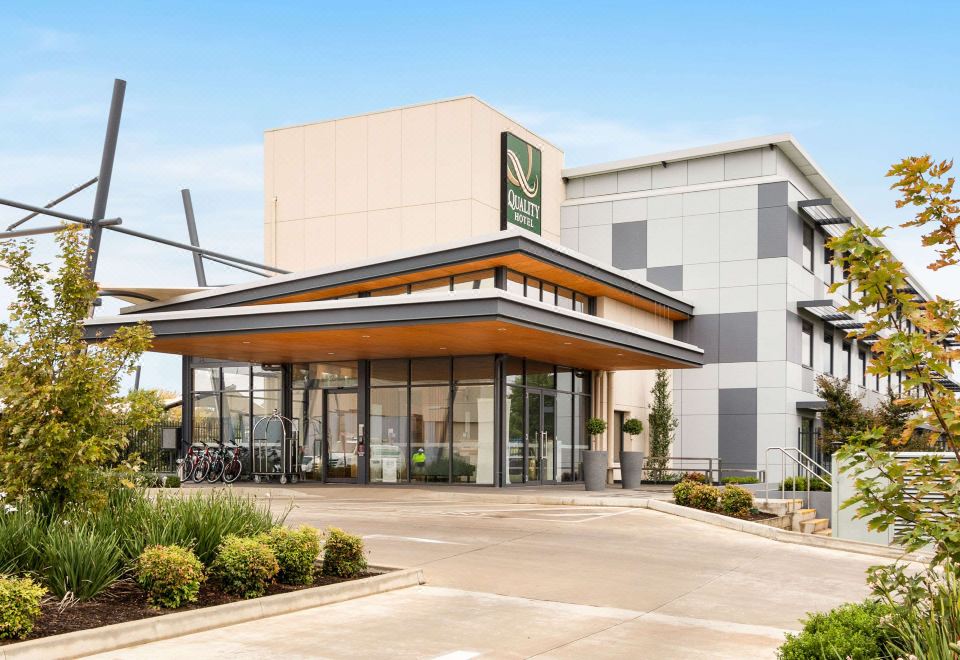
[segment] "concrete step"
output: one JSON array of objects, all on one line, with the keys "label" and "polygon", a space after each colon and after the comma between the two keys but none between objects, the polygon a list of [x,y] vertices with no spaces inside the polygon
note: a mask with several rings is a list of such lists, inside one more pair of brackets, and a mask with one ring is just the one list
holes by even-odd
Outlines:
[{"label": "concrete step", "polygon": [[832,537],[832,529],[828,527],[829,528],[819,530],[814,532],[813,531],[813,535],[817,535],[829,537]]},{"label": "concrete step", "polygon": [[798,510],[797,513],[801,521],[805,521],[810,520],[816,518],[816,514],[817,512],[815,508],[806,508]]},{"label": "concrete step", "polygon": [[819,518],[808,520],[800,522],[801,532],[811,534],[829,528],[830,523],[829,519]]}]

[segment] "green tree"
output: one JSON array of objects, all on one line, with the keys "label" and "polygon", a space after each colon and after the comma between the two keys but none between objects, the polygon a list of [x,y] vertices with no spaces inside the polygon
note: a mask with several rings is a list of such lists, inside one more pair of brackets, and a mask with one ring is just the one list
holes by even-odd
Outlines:
[{"label": "green tree", "polygon": [[121,375],[130,372],[143,352],[149,348],[152,332],[146,325],[120,329],[113,337],[88,345],[84,338],[84,322],[97,294],[97,286],[85,276],[86,239],[79,229],[66,229],[57,235],[61,264],[52,278],[49,264],[33,262],[33,241],[0,243],[0,259],[10,271],[3,279],[16,296],[9,308],[9,321],[0,325],[0,483],[14,495],[43,493],[50,505],[58,509],[73,501],[93,506],[104,499],[104,468],[110,466],[121,471],[125,466],[117,464],[132,430],[149,422],[153,408],[143,395],[127,401],[119,393]]},{"label": "green tree", "polygon": [[671,385],[668,372],[664,369],[657,369],[654,387],[651,391],[653,398],[653,403],[648,418],[650,429],[650,455],[647,462],[650,469],[650,478],[655,481],[664,481],[666,476],[666,470],[669,460],[670,449],[678,423],[673,412],[671,396]]},{"label": "green tree", "polygon": [[825,401],[826,407],[821,413],[822,430],[819,442],[822,449],[831,454],[835,449],[844,444],[854,435],[865,430],[871,426],[872,416],[864,406],[861,398],[852,393],[847,381],[821,374],[816,380],[818,396]]},{"label": "green tree", "polygon": [[[864,317],[864,328],[850,333],[860,339],[874,336],[870,372],[882,377],[900,373],[904,375],[902,403],[917,407],[917,413],[905,421],[900,437],[890,440],[884,427],[876,425],[855,435],[837,452],[844,470],[854,478],[856,493],[843,506],[857,506],[856,517],[868,518],[868,528],[886,531],[899,518],[909,523],[900,541],[910,551],[930,546],[935,552],[935,563],[960,561],[960,399],[942,381],[952,370],[952,361],[960,358],[956,342],[960,325],[960,309],[956,301],[940,297],[927,301],[918,298],[901,263],[879,242],[886,230],[855,226],[829,242],[846,277],[832,287],[833,291],[851,282],[856,292],[842,311]],[[952,195],[955,179],[947,176],[953,162],[934,162],[930,156],[905,158],[888,172],[901,196],[896,206],[917,208],[916,217],[902,226],[928,228],[922,243],[936,250],[938,258],[928,266],[933,270],[956,266],[960,261],[957,229],[960,224],[960,201]],[[950,458],[945,461],[933,454],[903,460],[888,450],[888,444],[906,444],[920,424],[931,427],[944,439]]]}]

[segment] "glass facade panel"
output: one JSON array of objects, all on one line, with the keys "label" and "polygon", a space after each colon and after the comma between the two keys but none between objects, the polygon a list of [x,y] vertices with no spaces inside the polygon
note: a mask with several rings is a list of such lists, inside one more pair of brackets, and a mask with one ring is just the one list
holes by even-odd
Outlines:
[{"label": "glass facade panel", "polygon": [[370,456],[370,482],[375,483],[402,483],[408,481],[409,444],[408,440],[409,418],[407,412],[408,390],[404,383],[404,387],[375,387],[370,390],[370,428],[369,432]]},{"label": "glass facade panel", "polygon": [[519,484],[523,482],[523,462],[525,426],[525,414],[524,410],[525,390],[521,387],[508,387],[506,394],[506,424],[507,462],[505,480],[507,484]]},{"label": "glass facade panel", "polygon": [[331,362],[329,363],[312,363],[304,365],[294,365],[293,372],[294,388],[307,388],[311,389],[356,387],[358,383],[358,362]]},{"label": "glass facade panel", "polygon": [[407,294],[408,290],[407,285],[401,285],[399,286],[391,287],[375,290],[370,292],[370,297],[398,296]]},{"label": "glass facade panel", "polygon": [[802,365],[808,367],[812,368],[813,364],[812,360],[813,346],[813,326],[809,323],[803,320],[801,328],[802,335],[801,340],[801,355]]},{"label": "glass facade panel", "polygon": [[526,361],[526,385],[551,389],[555,389],[554,365],[541,363],[532,361]]},{"label": "glass facade panel", "polygon": [[575,296],[575,301],[574,310],[581,313],[589,313],[589,298],[582,294],[577,293]]},{"label": "glass facade panel", "polygon": [[454,483],[469,483],[490,484],[494,483],[494,463],[495,459],[494,446],[494,384],[486,385],[461,385],[454,388],[453,411],[453,446],[452,479]]},{"label": "glass facade panel", "polygon": [[573,369],[569,368],[569,367],[557,366],[556,371],[557,382],[556,383],[556,389],[564,391],[573,391],[573,382],[574,378],[573,373]]},{"label": "glass facade panel", "polygon": [[398,360],[375,360],[370,363],[371,379],[371,385],[375,386],[388,385],[407,385],[409,378],[409,365],[408,361],[404,359]]},{"label": "glass facade panel", "polygon": [[195,393],[193,397],[193,427],[192,442],[197,443],[217,443],[220,438],[220,410],[219,393]]},{"label": "glass facade panel", "polygon": [[264,370],[260,365],[255,365],[252,370],[252,389],[257,390],[279,390],[282,386],[282,370]]},{"label": "glass facade panel", "polygon": [[358,424],[359,418],[358,395],[353,391],[328,390],[325,394],[326,401],[327,447],[327,471],[326,475],[327,479],[354,480],[358,475]]},{"label": "glass facade panel", "polygon": [[505,362],[506,385],[523,385],[523,360],[521,359],[510,357]]},{"label": "glass facade panel", "polygon": [[524,295],[524,277],[518,273],[511,271],[507,273],[506,290],[509,292],[522,296]]},{"label": "glass facade panel", "polygon": [[484,383],[488,382],[492,383],[494,379],[494,364],[492,356],[480,356],[478,357],[463,357],[454,359],[454,369],[453,373],[454,381],[460,383]]},{"label": "glass facade panel", "polygon": [[323,390],[306,389],[293,391],[292,410],[293,418],[297,431],[297,459],[301,467],[303,479],[316,480],[322,479],[323,433],[323,416],[322,405]]},{"label": "glass facade panel", "polygon": [[525,293],[526,297],[532,300],[541,301],[540,286],[540,281],[534,278],[526,277],[526,284]]},{"label": "glass facade panel", "polygon": [[543,283],[542,286],[542,295],[541,300],[552,305],[556,305],[557,286],[556,288],[553,284]]},{"label": "glass facade panel", "polygon": [[495,283],[493,270],[482,271],[455,276],[453,279],[453,290],[473,290],[494,288]]},{"label": "glass facade panel", "polygon": [[438,279],[430,280],[415,283],[411,285],[411,293],[417,293],[421,294],[426,293],[432,293],[448,291],[450,290],[450,278],[442,278]]},{"label": "glass facade panel", "polygon": [[573,309],[574,299],[574,295],[572,291],[564,288],[558,288],[557,293],[557,306],[564,309]]},{"label": "glass facade panel", "polygon": [[223,389],[228,391],[231,390],[245,391],[250,389],[250,367],[246,366],[243,367],[231,366],[222,368],[222,375]]},{"label": "glass facade panel", "polygon": [[562,482],[570,482],[576,480],[573,465],[573,407],[574,395],[567,393],[559,393],[556,398],[556,406],[557,410],[556,417],[557,429],[556,434],[557,456],[557,479]]},{"label": "glass facade panel", "polygon": [[412,384],[417,385],[449,383],[450,377],[450,358],[420,358],[411,361],[411,372]]},{"label": "glass facade panel", "polygon": [[249,441],[251,425],[250,416],[250,400],[248,392],[225,392],[222,398],[221,431],[221,440],[226,443],[237,444],[244,444]]},{"label": "glass facade panel", "polygon": [[220,369],[217,367],[202,367],[193,369],[193,388],[194,392],[209,391],[218,391],[220,389]]},{"label": "glass facade panel", "polygon": [[573,427],[574,435],[574,478],[579,481],[583,479],[583,452],[590,449],[590,439],[586,433],[585,427],[587,419],[590,417],[590,398],[585,396],[576,396],[574,410],[574,423]]},{"label": "glass facade panel", "polygon": [[413,481],[430,482],[448,482],[450,475],[450,459],[448,430],[449,386],[428,386],[411,388],[410,416],[411,420],[411,471]]}]

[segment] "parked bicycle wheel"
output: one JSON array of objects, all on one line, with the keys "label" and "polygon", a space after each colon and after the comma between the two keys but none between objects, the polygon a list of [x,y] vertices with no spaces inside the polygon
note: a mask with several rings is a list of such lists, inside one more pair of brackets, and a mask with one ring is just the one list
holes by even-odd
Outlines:
[{"label": "parked bicycle wheel", "polygon": [[222,477],[223,483],[232,483],[238,479],[242,471],[242,465],[240,460],[235,457],[227,464],[223,471]]},{"label": "parked bicycle wheel", "polygon": [[211,465],[210,460],[206,457],[202,457],[194,469],[193,478],[194,483],[202,483],[209,473]]},{"label": "parked bicycle wheel", "polygon": [[188,456],[178,462],[177,473],[181,483],[187,482],[192,478],[195,465],[192,457]]},{"label": "parked bicycle wheel", "polygon": [[210,483],[214,483],[222,477],[225,466],[223,457],[220,454],[211,459],[209,463],[210,465],[206,480]]}]

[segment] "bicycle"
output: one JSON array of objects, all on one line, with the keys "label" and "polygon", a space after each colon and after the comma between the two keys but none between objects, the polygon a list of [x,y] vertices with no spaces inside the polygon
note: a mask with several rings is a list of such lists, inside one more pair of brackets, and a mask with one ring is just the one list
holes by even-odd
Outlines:
[{"label": "bicycle", "polygon": [[192,477],[193,483],[202,483],[207,477],[211,468],[212,462],[209,445],[205,445],[204,451],[196,462]]},{"label": "bicycle", "polygon": [[240,457],[241,448],[238,444],[223,448],[223,453],[229,456],[232,450],[232,456],[229,461],[224,460],[220,477],[224,483],[230,484],[234,482],[240,477],[242,470],[242,464]]},{"label": "bicycle", "polygon": [[182,484],[192,479],[199,457],[199,453],[194,451],[199,449],[201,445],[194,443],[188,450],[185,456],[177,461],[177,474]]}]

